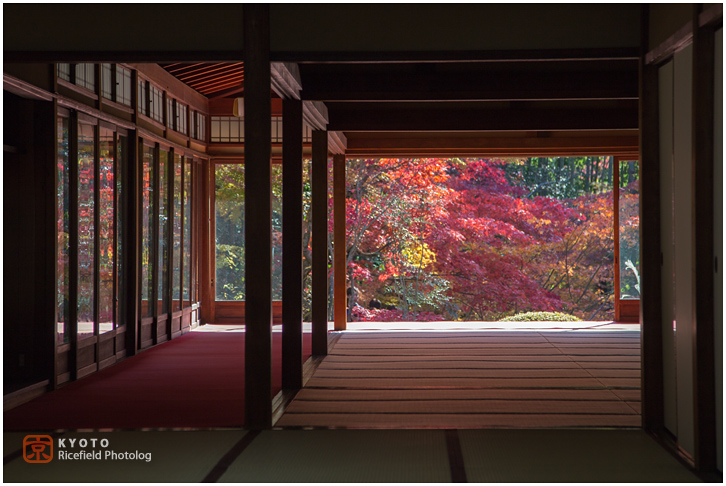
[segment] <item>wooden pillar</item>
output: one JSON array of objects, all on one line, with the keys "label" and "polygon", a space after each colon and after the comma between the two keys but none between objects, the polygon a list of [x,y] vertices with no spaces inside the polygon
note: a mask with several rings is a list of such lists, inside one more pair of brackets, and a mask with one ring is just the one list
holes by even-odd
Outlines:
[{"label": "wooden pillar", "polygon": [[334,178],[333,182],[334,190],[334,330],[345,330],[347,326],[346,263],[346,190],[345,184],[346,172],[346,159],[345,154],[335,154],[334,159]]},{"label": "wooden pillar", "polygon": [[282,223],[283,227],[282,256],[282,323],[283,327],[282,346],[282,389],[302,389],[303,370],[302,337],[302,290],[303,212],[303,175],[302,100],[286,99],[282,101],[283,115],[283,198]]},{"label": "wooden pillar", "polygon": [[[645,65],[645,57],[643,53],[640,63],[639,129],[640,167],[640,236],[641,292],[640,318],[642,333],[641,345],[642,387],[642,422],[644,429],[653,433],[660,433],[664,427],[662,305],[661,287],[660,192],[659,118],[658,103],[658,70],[655,65]],[[642,17],[642,51],[647,52],[648,18],[646,5]]]},{"label": "wooden pillar", "polygon": [[246,284],[245,319],[245,428],[255,430],[270,428],[272,423],[271,383],[272,377],[272,316],[271,265],[272,261],[271,238],[271,116],[269,44],[269,6],[260,4],[244,4],[245,125],[245,280]]},{"label": "wooden pillar", "polygon": [[328,135],[326,130],[313,130],[312,135],[312,162],[311,177],[312,199],[311,203],[312,209],[312,301],[311,305],[312,321],[312,355],[327,355],[327,304],[328,288],[327,213],[328,206],[327,195],[327,179]]},{"label": "wooden pillar", "polygon": [[141,158],[139,152],[139,145],[138,132],[134,130],[128,133],[126,167],[121,168],[125,171],[124,176],[123,197],[120,217],[125,220],[123,239],[122,243],[125,259],[123,263],[123,269],[126,288],[125,298],[126,302],[121,304],[126,306],[126,327],[125,338],[127,356],[133,356],[138,352],[139,346],[140,320],[139,300],[140,290],[140,262],[139,257],[141,253],[140,208],[140,190]]},{"label": "wooden pillar", "polygon": [[694,365],[693,369],[695,436],[695,466],[698,471],[704,473],[717,473],[716,439],[715,353],[714,310],[713,300],[715,283],[714,238],[714,65],[715,30],[712,25],[699,26],[700,5],[693,5],[693,31],[694,35],[693,56],[692,148],[693,220],[694,225],[693,242],[693,260],[695,268],[693,296],[693,349]]},{"label": "wooden pillar", "polygon": [[215,277],[215,267],[213,258],[214,250],[214,218],[215,214],[214,201],[214,165],[208,158],[198,165],[196,187],[200,195],[198,199],[198,208],[195,214],[199,215],[196,225],[198,237],[197,242],[198,253],[197,260],[199,276],[199,296],[201,300],[200,320],[204,323],[211,323],[215,321],[215,295],[213,281]]}]

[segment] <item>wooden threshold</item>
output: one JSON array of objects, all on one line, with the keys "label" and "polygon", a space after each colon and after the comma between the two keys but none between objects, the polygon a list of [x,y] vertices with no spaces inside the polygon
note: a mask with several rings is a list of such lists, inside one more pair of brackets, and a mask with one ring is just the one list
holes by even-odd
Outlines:
[{"label": "wooden threshold", "polygon": [[49,390],[50,384],[50,380],[44,380],[6,395],[4,395],[3,401],[3,410],[6,411],[18,406],[45,394]]}]

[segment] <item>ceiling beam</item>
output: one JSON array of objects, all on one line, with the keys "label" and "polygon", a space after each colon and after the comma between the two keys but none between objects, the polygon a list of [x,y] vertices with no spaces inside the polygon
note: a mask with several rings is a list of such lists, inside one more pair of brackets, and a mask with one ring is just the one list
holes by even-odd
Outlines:
[{"label": "ceiling beam", "polygon": [[242,83],[235,86],[219,91],[213,92],[209,92],[207,96],[210,100],[214,99],[223,98],[240,93],[244,93],[244,84]]},{"label": "ceiling beam", "polygon": [[317,101],[303,101],[303,119],[310,128],[314,130],[326,130],[329,120],[328,109],[324,103]]},{"label": "ceiling beam", "polygon": [[638,47],[621,47],[617,48],[546,49],[526,49],[459,51],[446,50],[424,51],[372,51],[368,52],[360,51],[353,52],[345,51],[320,51],[316,52],[306,51],[302,52],[284,51],[271,52],[271,60],[292,62],[365,63],[413,63],[430,62],[434,63],[449,62],[499,62],[503,61],[520,62],[540,62],[557,61],[561,62],[591,60],[622,60],[627,59],[638,60],[640,53]]},{"label": "ceiling beam", "polygon": [[345,154],[347,147],[347,138],[343,132],[333,131],[328,131],[328,139],[329,151],[333,154]]},{"label": "ceiling beam", "polygon": [[244,73],[244,67],[240,62],[239,64],[211,65],[204,69],[197,70],[193,73],[180,74],[173,72],[171,73],[186,82],[196,82],[197,80],[233,73]]},{"label": "ceiling beam", "polygon": [[330,116],[328,130],[337,131],[522,131],[638,129],[638,101],[634,100],[598,106],[583,106],[570,103],[538,105],[538,103],[494,103],[490,105],[472,103],[327,103]]},{"label": "ceiling beam", "polygon": [[638,63],[628,63],[627,69],[586,71],[573,72],[477,70],[422,72],[418,69],[409,70],[397,68],[390,70],[375,68],[370,71],[345,69],[346,66],[303,66],[303,79],[305,86],[302,95],[305,100],[334,101],[483,101],[544,100],[589,100],[638,99]]},{"label": "ceiling beam", "polygon": [[271,65],[271,84],[274,91],[283,99],[300,99],[300,92],[303,88],[298,65],[294,63],[285,63],[273,62]]},{"label": "ceiling beam", "polygon": [[383,133],[371,132],[348,132],[346,156],[351,157],[458,157],[493,156],[599,155],[632,155],[638,152],[638,137],[637,130],[618,130],[588,133],[576,132],[503,132],[499,133],[473,132],[464,133],[414,132]]}]

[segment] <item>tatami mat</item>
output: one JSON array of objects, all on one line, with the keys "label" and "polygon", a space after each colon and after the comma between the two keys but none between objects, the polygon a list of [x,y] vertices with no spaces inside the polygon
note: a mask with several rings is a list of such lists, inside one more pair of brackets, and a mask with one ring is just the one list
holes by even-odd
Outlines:
[{"label": "tatami mat", "polygon": [[[205,431],[133,431],[95,432],[68,432],[62,435],[68,452],[76,452],[82,450],[103,452],[102,459],[70,460],[61,460],[57,458],[46,464],[27,464],[21,456],[3,467],[3,481],[40,483],[59,482],[88,482],[92,483],[115,482],[125,483],[130,482],[201,482],[229,449],[247,433],[242,430],[210,430]],[[105,459],[105,450],[121,453],[128,452],[142,459],[131,460]],[[83,449],[76,443],[72,448],[70,439],[97,439],[97,448],[87,447]],[[102,448],[99,442],[105,438],[109,441],[108,448]],[[18,439],[15,449],[22,448],[22,439]]]},{"label": "tatami mat", "polygon": [[[5,464],[2,477],[5,482],[64,483],[196,482],[285,483],[410,483],[463,481],[486,483],[609,483],[678,483],[699,481],[694,475],[641,430],[596,430],[579,428],[575,429],[443,430],[275,430],[258,433],[235,430],[186,431],[133,431],[65,433],[66,448],[70,439],[108,438],[111,449],[151,455],[150,461],[90,460],[63,461],[56,459],[47,464],[28,464],[18,455]],[[22,442],[23,434],[5,432],[4,448],[16,452]]]},{"label": "tatami mat", "polygon": [[450,473],[445,438],[442,431],[326,430],[294,431],[273,431],[262,432],[221,478],[219,482],[254,482],[303,483],[354,482],[358,483],[377,482],[450,482]]},{"label": "tatami mat", "polygon": [[464,430],[459,432],[468,482],[575,483],[589,482],[604,483],[668,483],[699,482],[698,478],[685,468],[642,430]]}]

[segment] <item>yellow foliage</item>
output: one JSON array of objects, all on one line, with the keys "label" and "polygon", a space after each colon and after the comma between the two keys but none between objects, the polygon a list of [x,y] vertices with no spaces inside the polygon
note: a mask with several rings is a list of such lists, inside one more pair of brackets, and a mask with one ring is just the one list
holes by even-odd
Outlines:
[{"label": "yellow foliage", "polygon": [[436,254],[430,249],[426,243],[405,243],[402,253],[408,264],[417,267],[427,267],[436,262]]}]

